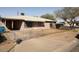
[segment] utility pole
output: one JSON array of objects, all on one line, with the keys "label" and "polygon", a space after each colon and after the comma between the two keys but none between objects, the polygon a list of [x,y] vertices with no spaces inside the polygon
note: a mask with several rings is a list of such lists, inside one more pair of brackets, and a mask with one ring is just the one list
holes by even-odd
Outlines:
[{"label": "utility pole", "polygon": [[19,11],[17,11],[17,16],[19,16]]}]

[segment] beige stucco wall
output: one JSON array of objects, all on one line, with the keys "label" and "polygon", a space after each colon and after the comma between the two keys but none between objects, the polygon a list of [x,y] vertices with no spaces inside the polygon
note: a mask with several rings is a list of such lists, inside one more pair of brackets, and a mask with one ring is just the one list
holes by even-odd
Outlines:
[{"label": "beige stucco wall", "polygon": [[56,28],[56,24],[54,23],[52,23],[52,28]]},{"label": "beige stucco wall", "polygon": [[45,28],[50,28],[50,23],[44,23]]},{"label": "beige stucco wall", "polygon": [[22,24],[20,30],[31,29],[50,29],[51,27],[50,28],[50,23],[44,23],[44,27],[33,27],[31,28],[25,27],[25,22],[22,22]]}]

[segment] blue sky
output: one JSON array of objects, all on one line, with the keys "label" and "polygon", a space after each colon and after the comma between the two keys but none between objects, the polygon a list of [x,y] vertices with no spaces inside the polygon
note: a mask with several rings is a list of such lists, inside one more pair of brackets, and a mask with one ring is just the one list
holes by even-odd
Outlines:
[{"label": "blue sky", "polygon": [[53,12],[59,9],[63,9],[59,7],[0,7],[0,15],[3,16],[16,16],[18,11],[20,14],[20,12],[24,12],[26,14],[24,15],[35,16],[39,16],[44,14],[49,13],[53,14]]}]

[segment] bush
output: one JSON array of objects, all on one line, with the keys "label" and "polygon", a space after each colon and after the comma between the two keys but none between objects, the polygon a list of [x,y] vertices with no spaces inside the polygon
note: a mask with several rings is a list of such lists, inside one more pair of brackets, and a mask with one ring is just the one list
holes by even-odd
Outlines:
[{"label": "bush", "polygon": [[19,44],[23,41],[21,39],[17,39],[16,42],[18,44]]},{"label": "bush", "polygon": [[7,40],[5,36],[1,34],[0,35],[0,43],[1,43]]}]

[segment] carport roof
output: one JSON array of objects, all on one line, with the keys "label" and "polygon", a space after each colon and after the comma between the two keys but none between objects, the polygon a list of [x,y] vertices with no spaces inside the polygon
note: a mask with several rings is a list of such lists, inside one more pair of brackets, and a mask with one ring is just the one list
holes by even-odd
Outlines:
[{"label": "carport roof", "polygon": [[44,22],[48,21],[49,22],[53,22],[53,20],[43,18],[34,16],[7,16],[2,18],[7,19],[14,20],[18,20],[31,21],[38,21],[36,22],[40,21],[38,22]]}]

